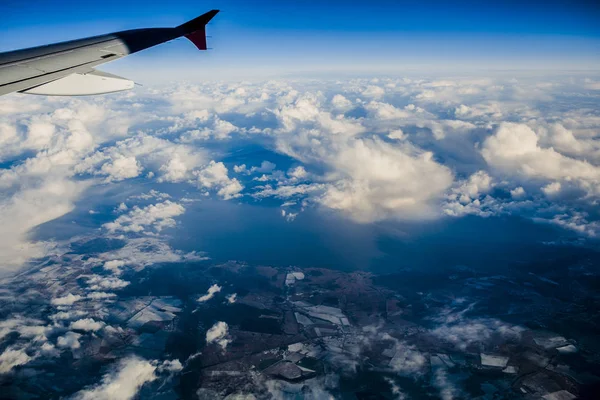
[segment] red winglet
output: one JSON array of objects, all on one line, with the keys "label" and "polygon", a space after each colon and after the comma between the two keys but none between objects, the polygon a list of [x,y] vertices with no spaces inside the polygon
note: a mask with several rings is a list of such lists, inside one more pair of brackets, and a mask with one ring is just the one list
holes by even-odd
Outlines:
[{"label": "red winglet", "polygon": [[180,30],[182,35],[194,43],[199,50],[207,50],[207,44],[206,40],[205,27],[208,22],[220,11],[218,10],[212,10],[200,16],[177,27],[176,29]]},{"label": "red winglet", "polygon": [[207,42],[206,38],[205,29],[203,28],[196,31],[186,35],[184,36],[188,39],[200,50],[207,50]]}]

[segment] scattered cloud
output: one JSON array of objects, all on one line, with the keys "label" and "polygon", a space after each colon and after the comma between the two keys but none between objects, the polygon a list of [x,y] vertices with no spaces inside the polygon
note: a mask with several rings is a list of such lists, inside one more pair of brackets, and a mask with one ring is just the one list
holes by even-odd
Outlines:
[{"label": "scattered cloud", "polygon": [[129,400],[134,398],[142,386],[157,379],[155,372],[157,367],[152,363],[146,360],[133,356],[120,361],[113,371],[104,375],[100,383],[77,393],[73,396],[73,400]]},{"label": "scattered cloud", "polygon": [[159,232],[166,228],[172,227],[176,225],[174,218],[184,213],[186,209],[180,204],[167,200],[161,203],[152,204],[142,208],[136,206],[131,209],[128,214],[119,216],[114,222],[107,223],[102,226],[112,233],[117,231],[138,233],[145,232],[149,229]]},{"label": "scattered cloud", "polygon": [[224,350],[231,341],[228,337],[229,328],[227,323],[220,321],[212,326],[206,333],[206,341],[208,345],[214,343],[220,346]]},{"label": "scattered cloud", "polygon": [[216,284],[214,284],[208,288],[207,294],[201,296],[196,300],[199,302],[205,302],[213,298],[214,297],[216,293],[220,292],[222,288]]}]

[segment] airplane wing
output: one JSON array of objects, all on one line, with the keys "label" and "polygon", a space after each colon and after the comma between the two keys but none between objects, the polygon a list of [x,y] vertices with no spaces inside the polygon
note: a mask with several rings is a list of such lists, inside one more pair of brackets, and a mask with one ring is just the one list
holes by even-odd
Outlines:
[{"label": "airplane wing", "polygon": [[200,50],[207,50],[205,26],[220,10],[212,10],[192,20],[173,28],[152,28],[131,30],[43,46],[9,52],[0,53],[0,95],[15,92],[44,95],[86,95],[107,93],[131,89],[135,83],[127,79],[103,72],[95,70],[94,67],[177,38],[186,36]]}]

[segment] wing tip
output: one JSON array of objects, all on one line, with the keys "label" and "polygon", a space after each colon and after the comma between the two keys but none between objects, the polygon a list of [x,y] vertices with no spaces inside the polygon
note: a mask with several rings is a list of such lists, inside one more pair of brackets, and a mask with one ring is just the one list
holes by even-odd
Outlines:
[{"label": "wing tip", "polygon": [[183,24],[176,27],[182,30],[184,35],[190,34],[198,30],[203,29],[206,25],[208,23],[221,11],[217,9],[213,9]]}]

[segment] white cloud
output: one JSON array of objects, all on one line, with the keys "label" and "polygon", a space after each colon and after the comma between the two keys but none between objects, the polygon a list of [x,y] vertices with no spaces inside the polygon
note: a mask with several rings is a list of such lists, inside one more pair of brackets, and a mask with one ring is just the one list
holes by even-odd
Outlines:
[{"label": "white cloud", "polygon": [[240,192],[244,189],[243,185],[239,182],[237,178],[228,178],[228,168],[221,162],[211,161],[209,164],[200,170],[194,172],[198,187],[217,190],[217,194],[226,200],[227,200],[241,196]]},{"label": "white cloud", "polygon": [[53,328],[44,325],[43,321],[35,319],[16,316],[15,317],[6,319],[0,322],[0,341],[12,332],[17,332],[22,337],[37,342],[42,342],[47,340],[46,336]]},{"label": "white cloud", "polygon": [[427,365],[427,360],[426,355],[419,351],[413,346],[401,341],[396,341],[394,348],[395,354],[389,364],[390,368],[396,373],[406,376],[417,376],[422,374]]},{"label": "white cloud", "polygon": [[543,189],[541,190],[548,196],[552,196],[558,194],[561,190],[562,186],[560,182],[553,182],[541,188]]},{"label": "white cloud", "polygon": [[520,186],[516,188],[511,190],[510,191],[511,196],[516,199],[521,198],[525,195],[525,191],[523,187]]},{"label": "white cloud", "polygon": [[98,331],[104,327],[105,323],[101,321],[96,321],[91,318],[87,318],[83,319],[80,319],[71,323],[70,328],[74,330],[93,331]]},{"label": "white cloud", "polygon": [[129,357],[119,362],[114,371],[104,375],[101,382],[95,386],[81,391],[72,396],[74,400],[129,400],[134,398],[142,386],[157,379],[156,370],[156,366],[152,363],[137,357]]},{"label": "white cloud", "polygon": [[116,275],[120,275],[122,272],[121,266],[122,268],[125,264],[126,263],[122,260],[109,260],[104,263],[103,267],[104,269],[112,272]]},{"label": "white cloud", "polygon": [[99,300],[104,300],[114,298],[118,296],[114,293],[100,292],[92,292],[94,293],[89,293],[87,296],[88,299]]},{"label": "white cloud", "polygon": [[22,349],[16,349],[9,346],[0,356],[0,374],[4,374],[10,372],[14,367],[26,364],[33,358]]},{"label": "white cloud", "polygon": [[584,160],[575,159],[564,155],[551,148],[540,147],[538,135],[528,125],[512,123],[502,123],[494,134],[484,141],[481,153],[489,164],[507,174],[516,174],[528,177],[554,181],[573,181],[578,182],[585,187],[590,187],[597,192],[600,185],[600,168]]},{"label": "white cloud", "polygon": [[139,176],[142,171],[142,167],[141,165],[134,156],[130,156],[126,157],[120,155],[101,166],[99,173],[106,175],[112,180],[118,181]]},{"label": "white cloud", "polygon": [[74,332],[69,331],[64,335],[57,338],[57,346],[61,348],[68,348],[74,350],[80,348],[81,346],[79,339],[82,335]]},{"label": "white cloud", "polygon": [[70,293],[68,295],[61,297],[52,299],[51,304],[58,306],[72,305],[72,304],[83,299],[83,297],[79,295],[74,295]]},{"label": "white cloud", "polygon": [[103,262],[115,260],[119,260],[123,261],[125,265],[131,266],[134,270],[140,270],[147,266],[158,263],[165,262],[199,261],[209,259],[200,253],[194,252],[185,253],[181,251],[173,249],[164,241],[156,237],[141,237],[128,239],[125,246],[119,249],[98,254],[96,258],[92,258],[85,261],[90,265],[96,265]]},{"label": "white cloud", "polygon": [[229,304],[232,304],[236,302],[237,298],[237,294],[235,293],[232,294],[227,296],[226,297],[226,298]]},{"label": "white cloud", "polygon": [[87,284],[89,285],[89,289],[93,291],[110,290],[115,290],[123,288],[129,285],[129,282],[123,280],[116,277],[108,276],[93,275],[87,278]]},{"label": "white cloud", "polygon": [[318,201],[329,208],[344,212],[359,222],[367,222],[389,218],[397,218],[412,219],[433,217],[436,213],[436,203],[452,182],[452,173],[448,168],[436,162],[431,152],[423,152],[408,144],[401,147],[394,147],[378,139],[358,139],[348,143],[344,143],[339,151],[333,154],[329,162],[334,171],[340,174],[342,179],[329,185],[326,191]]},{"label": "white cloud", "polygon": [[213,298],[216,293],[220,292],[222,288],[216,284],[214,284],[208,288],[207,294],[201,296],[196,300],[199,302],[205,302]]},{"label": "white cloud", "polygon": [[228,337],[229,328],[227,324],[223,321],[219,321],[212,326],[206,333],[206,340],[208,344],[215,343],[219,345],[224,351],[227,346],[231,341]]},{"label": "white cloud", "polygon": [[152,228],[159,233],[163,228],[174,227],[176,223],[173,217],[179,216],[185,212],[185,208],[181,205],[167,199],[166,201],[141,208],[135,206],[128,214],[119,216],[114,222],[107,223],[103,225],[109,232],[117,232],[117,231],[138,233],[145,232],[148,228]]},{"label": "white cloud", "polygon": [[340,111],[349,110],[352,106],[352,102],[342,95],[341,94],[338,94],[334,95],[331,101],[332,104],[336,110],[342,110]]}]

